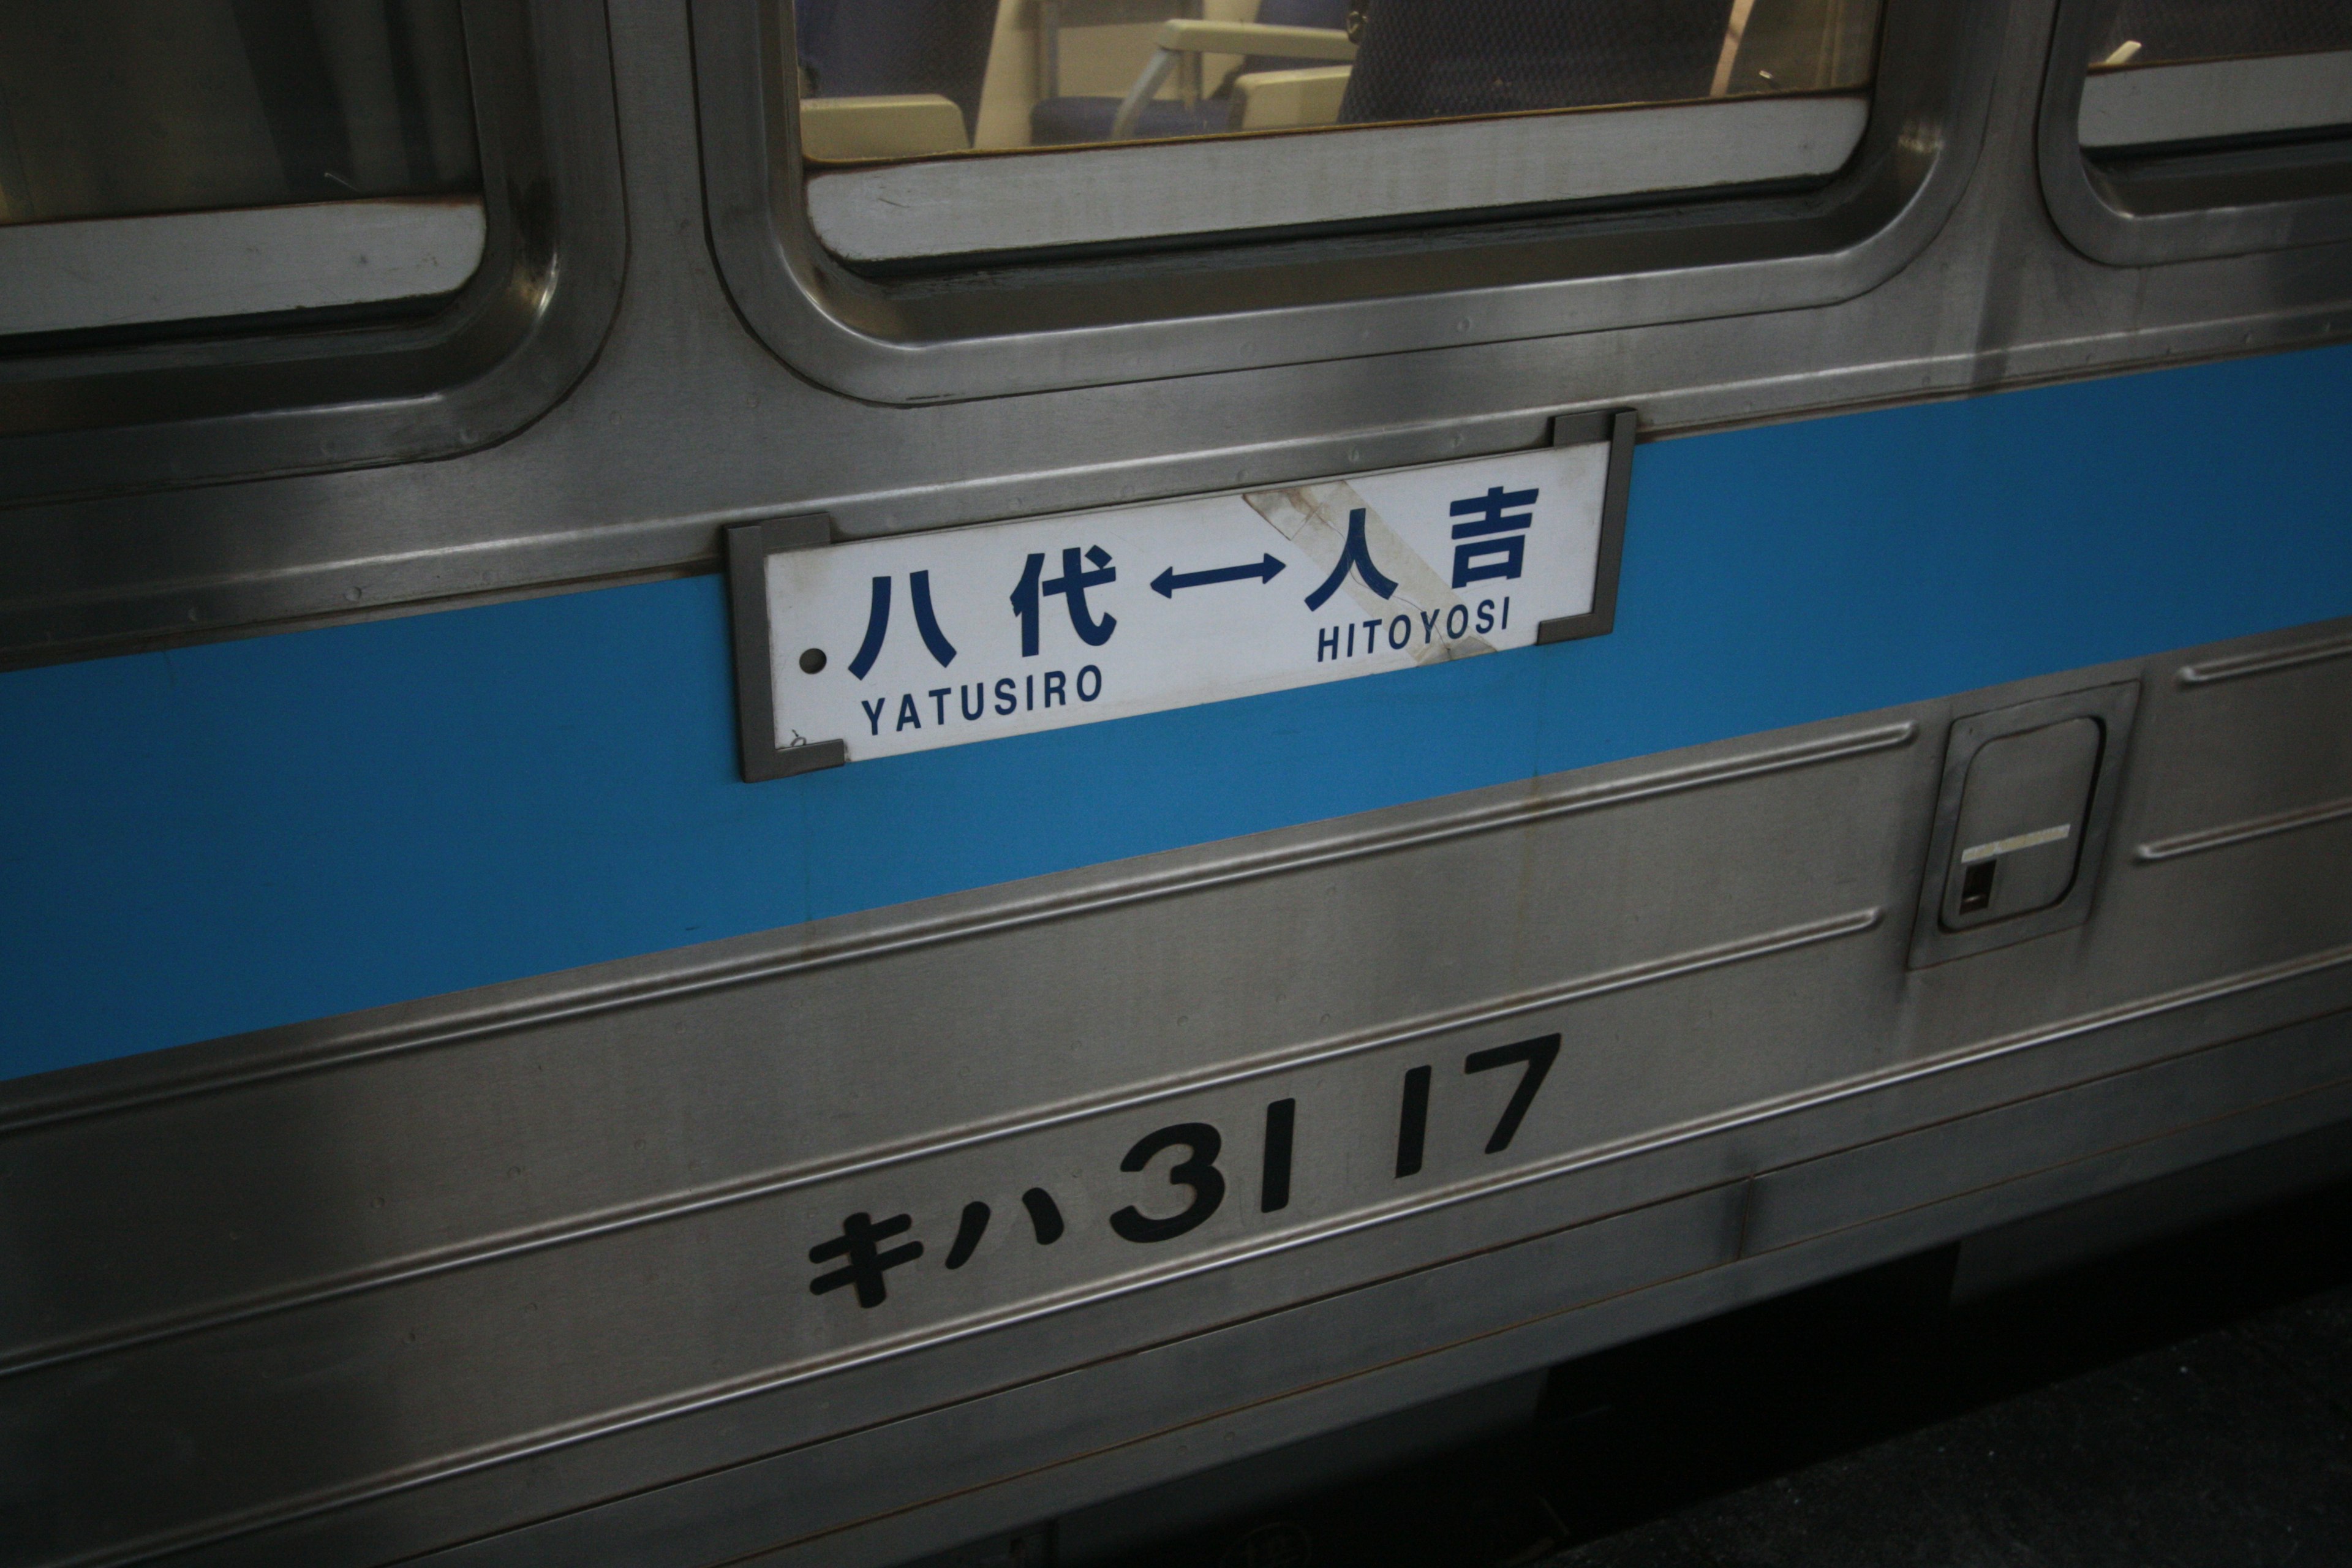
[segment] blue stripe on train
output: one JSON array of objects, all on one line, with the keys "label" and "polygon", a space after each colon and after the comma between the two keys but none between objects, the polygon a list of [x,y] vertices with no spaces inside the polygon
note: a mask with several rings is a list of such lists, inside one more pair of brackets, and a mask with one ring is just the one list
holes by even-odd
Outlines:
[{"label": "blue stripe on train", "polygon": [[734,779],[726,623],[717,578],[662,583],[20,672],[0,683],[0,1076],[13,1076],[648,952],[2352,613],[2352,350],[2327,350],[1805,422],[1641,447],[1614,637],[745,786]]}]

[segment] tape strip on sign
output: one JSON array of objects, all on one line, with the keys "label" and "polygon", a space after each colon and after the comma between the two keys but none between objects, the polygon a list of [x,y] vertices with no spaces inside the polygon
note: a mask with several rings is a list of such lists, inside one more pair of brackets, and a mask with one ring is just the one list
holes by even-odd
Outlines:
[{"label": "tape strip on sign", "polygon": [[835,544],[821,513],[727,529],[743,776],[750,782],[869,759],[1220,700],[1610,631],[1635,416],[1626,411],[1556,418],[1552,446],[1491,457],[1129,507]]}]

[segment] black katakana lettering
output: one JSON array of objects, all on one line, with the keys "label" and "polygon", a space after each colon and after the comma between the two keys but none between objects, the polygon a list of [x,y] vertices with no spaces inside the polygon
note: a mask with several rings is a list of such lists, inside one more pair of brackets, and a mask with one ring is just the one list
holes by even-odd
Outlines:
[{"label": "black katakana lettering", "polygon": [[958,1230],[943,1265],[949,1270],[958,1270],[969,1260],[986,1230],[991,1217],[991,1208],[986,1203],[975,1200],[967,1204],[962,1211]]},{"label": "black katakana lettering", "polygon": [[1050,1194],[1039,1187],[1032,1187],[1024,1193],[1022,1200],[1030,1216],[1036,1239],[1040,1245],[1053,1245],[1065,1232],[1065,1222],[1057,1205]]},{"label": "black katakana lettering", "polygon": [[846,1258],[845,1267],[813,1279],[810,1292],[821,1295],[847,1285],[854,1286],[860,1307],[871,1309],[887,1300],[886,1270],[914,1260],[923,1254],[922,1243],[914,1240],[887,1251],[878,1251],[876,1244],[910,1229],[912,1217],[905,1213],[877,1224],[862,1211],[845,1216],[841,1236],[810,1248],[809,1261],[821,1264],[835,1258]]}]

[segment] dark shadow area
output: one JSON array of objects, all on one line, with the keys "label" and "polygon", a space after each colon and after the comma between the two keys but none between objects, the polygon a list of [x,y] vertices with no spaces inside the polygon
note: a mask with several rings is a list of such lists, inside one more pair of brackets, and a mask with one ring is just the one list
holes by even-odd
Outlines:
[{"label": "dark shadow area", "polygon": [[1952,1307],[1956,1247],[1937,1250],[1555,1368],[1532,1424],[1300,1496],[1120,1558],[1119,1568],[1755,1568],[1790,1563],[2352,1562],[2352,1184],[2346,1183]]}]

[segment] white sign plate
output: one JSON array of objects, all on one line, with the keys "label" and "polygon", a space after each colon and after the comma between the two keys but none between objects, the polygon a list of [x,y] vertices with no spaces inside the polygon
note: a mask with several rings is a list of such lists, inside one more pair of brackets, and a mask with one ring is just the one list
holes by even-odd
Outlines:
[{"label": "white sign plate", "polygon": [[[1316,482],[813,548],[743,547],[730,538],[740,622],[748,609],[742,574],[752,568],[767,636],[739,645],[739,661],[765,666],[767,692],[746,691],[746,776],[758,777],[1165,710],[1499,651],[1606,629],[1614,551],[1604,551],[1612,447],[1630,444],[1630,416],[1621,437]],[[754,767],[760,697],[772,716],[774,766]]]}]

